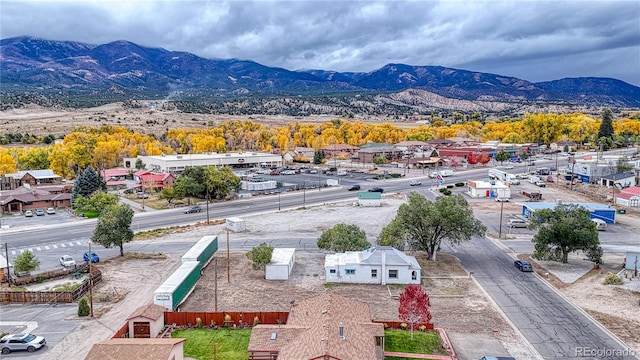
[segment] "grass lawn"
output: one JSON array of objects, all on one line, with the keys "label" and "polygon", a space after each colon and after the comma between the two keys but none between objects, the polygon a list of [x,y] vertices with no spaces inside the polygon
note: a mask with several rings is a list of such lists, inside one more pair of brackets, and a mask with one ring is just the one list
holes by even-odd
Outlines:
[{"label": "grass lawn", "polygon": [[186,338],[187,340],[184,344],[184,356],[194,358],[200,360],[207,360],[214,359],[213,343],[217,343],[217,359],[240,360],[247,360],[250,354],[247,350],[251,333],[251,329],[241,329],[231,330],[229,337],[227,330],[190,329],[188,330],[177,330],[172,332],[172,338]]},{"label": "grass lawn", "polygon": [[[413,340],[411,340],[411,332],[407,330],[385,330],[385,351],[389,351],[426,354],[447,355],[447,353],[441,345],[438,333],[434,332],[429,332],[413,331]],[[390,357],[385,357],[385,359],[394,360],[402,359],[404,358]]]}]

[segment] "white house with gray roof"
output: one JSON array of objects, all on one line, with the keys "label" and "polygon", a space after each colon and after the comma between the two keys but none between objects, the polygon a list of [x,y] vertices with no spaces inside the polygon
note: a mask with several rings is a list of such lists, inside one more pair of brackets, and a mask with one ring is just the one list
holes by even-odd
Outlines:
[{"label": "white house with gray roof", "polygon": [[421,280],[421,268],[415,257],[407,255],[401,251],[389,246],[378,246],[363,251],[359,251],[331,254],[326,255],[325,260],[325,281],[331,283],[349,283],[372,284],[420,284]]}]

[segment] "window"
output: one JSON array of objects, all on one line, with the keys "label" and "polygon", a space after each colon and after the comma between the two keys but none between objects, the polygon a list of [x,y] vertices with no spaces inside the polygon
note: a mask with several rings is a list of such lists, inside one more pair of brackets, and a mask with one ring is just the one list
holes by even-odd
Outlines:
[{"label": "window", "polygon": [[348,275],[355,275],[355,269],[345,269],[345,274]]},{"label": "window", "polygon": [[371,272],[371,277],[373,278],[377,278],[377,269],[372,269]]},{"label": "window", "polygon": [[398,278],[398,270],[389,270],[389,278]]},{"label": "window", "polygon": [[412,280],[417,280],[417,273],[416,271],[412,271]]},{"label": "window", "polygon": [[336,272],[336,270],[334,269],[330,269],[329,273],[331,274],[335,274]]}]

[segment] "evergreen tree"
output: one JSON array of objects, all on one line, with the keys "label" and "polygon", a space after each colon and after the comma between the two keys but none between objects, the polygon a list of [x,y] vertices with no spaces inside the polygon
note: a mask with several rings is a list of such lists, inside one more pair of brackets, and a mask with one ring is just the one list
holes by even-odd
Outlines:
[{"label": "evergreen tree", "polygon": [[72,191],[72,204],[75,204],[75,200],[78,196],[82,196],[86,198],[90,198],[96,191],[101,191],[106,192],[107,190],[106,182],[104,180],[90,165],[76,178]]},{"label": "evergreen tree", "polygon": [[[605,109],[602,116],[602,121],[598,132],[597,139],[606,138],[612,140],[614,134],[612,113],[610,109]],[[603,147],[603,150],[608,150],[609,144],[608,142],[603,144],[606,148]]]}]

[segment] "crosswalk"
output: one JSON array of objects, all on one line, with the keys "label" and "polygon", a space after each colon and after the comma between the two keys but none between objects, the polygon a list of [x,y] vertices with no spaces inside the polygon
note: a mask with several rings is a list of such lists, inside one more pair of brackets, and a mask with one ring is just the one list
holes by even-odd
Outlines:
[{"label": "crosswalk", "polygon": [[63,243],[50,244],[20,249],[16,249],[9,251],[13,255],[17,255],[25,252],[26,251],[35,252],[51,250],[68,248],[79,247],[87,247],[87,241],[72,240],[74,241],[62,242]]}]

